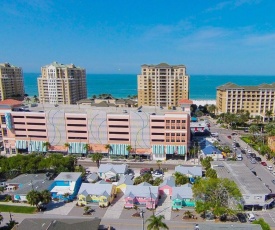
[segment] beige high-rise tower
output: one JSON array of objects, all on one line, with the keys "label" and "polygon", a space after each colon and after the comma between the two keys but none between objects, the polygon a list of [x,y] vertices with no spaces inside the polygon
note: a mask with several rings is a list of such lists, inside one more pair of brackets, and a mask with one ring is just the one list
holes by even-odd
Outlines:
[{"label": "beige high-rise tower", "polygon": [[38,79],[38,83],[39,99],[41,103],[60,104],[75,104],[79,100],[87,98],[86,77],[86,70],[82,68],[77,67],[73,64],[66,65],[55,62],[51,63],[53,64],[47,65],[42,67],[41,70],[42,75]]},{"label": "beige high-rise tower", "polygon": [[140,106],[144,105],[153,106],[161,106],[165,107],[174,106],[178,106],[178,101],[181,99],[189,99],[189,77],[186,73],[186,67],[183,65],[169,65],[165,63],[163,63],[156,65],[141,65],[141,73],[138,77],[138,105]]},{"label": "beige high-rise tower", "polygon": [[23,98],[24,96],[24,90],[23,75],[22,68],[14,66],[8,63],[0,63],[0,100],[4,100],[10,98]]}]

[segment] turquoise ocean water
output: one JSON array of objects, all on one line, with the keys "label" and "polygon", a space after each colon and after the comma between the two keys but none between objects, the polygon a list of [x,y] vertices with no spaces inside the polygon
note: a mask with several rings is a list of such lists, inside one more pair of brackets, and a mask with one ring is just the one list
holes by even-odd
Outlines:
[{"label": "turquoise ocean water", "polygon": [[[216,99],[216,87],[229,82],[235,83],[241,85],[257,85],[263,83],[271,83],[275,82],[275,76],[258,76],[230,75],[190,75],[190,99],[199,100],[201,99],[206,100],[211,100]],[[87,85],[88,97],[92,97],[90,96],[105,93],[113,94],[112,95],[117,98],[123,98],[129,95],[137,95],[137,75],[131,74],[87,74]],[[24,73],[25,92],[31,96],[36,95],[38,96],[37,77],[41,74],[37,73]]]}]

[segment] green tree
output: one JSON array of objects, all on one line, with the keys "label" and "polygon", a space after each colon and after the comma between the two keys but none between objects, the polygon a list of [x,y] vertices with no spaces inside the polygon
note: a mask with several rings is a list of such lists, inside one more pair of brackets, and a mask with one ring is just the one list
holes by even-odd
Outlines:
[{"label": "green tree", "polygon": [[147,230],[155,230],[168,229],[170,228],[166,225],[167,224],[163,222],[164,217],[163,215],[155,216],[153,215],[149,217],[146,221],[147,224],[148,222]]},{"label": "green tree", "polygon": [[268,122],[270,122],[270,118],[271,118],[273,114],[272,110],[268,110],[265,112],[265,116],[268,118]]},{"label": "green tree", "polygon": [[185,175],[182,174],[178,172],[176,172],[174,173],[175,181],[176,185],[183,185],[189,182],[189,178]]},{"label": "green tree", "polygon": [[162,164],[162,161],[161,160],[157,160],[156,162],[158,166],[159,171]]},{"label": "green tree", "polygon": [[234,212],[238,207],[237,203],[239,203],[242,198],[240,191],[234,181],[232,181],[226,178],[208,178],[200,180],[194,184],[192,188],[193,192],[193,196],[196,201],[196,206],[195,210],[199,213],[202,213],[208,210],[212,211],[214,215],[219,216],[223,214],[229,214]]},{"label": "green tree", "polygon": [[265,128],[265,130],[269,137],[270,136],[274,136],[275,134],[275,123],[274,122],[266,124],[264,130]]},{"label": "green tree", "polygon": [[256,133],[260,132],[259,131],[259,127],[256,125],[251,125],[249,128],[249,132],[253,135],[253,139],[255,142],[256,136],[255,137]]},{"label": "green tree", "polygon": [[33,99],[35,103],[39,103],[39,100],[37,96],[35,94],[33,98]]},{"label": "green tree", "polygon": [[213,113],[215,114],[217,107],[213,104],[207,106],[207,109],[209,112],[210,113],[214,114]]},{"label": "green tree", "polygon": [[28,193],[26,197],[27,200],[30,205],[35,206],[38,208],[38,205],[41,201],[41,195],[38,191],[34,190],[32,190],[29,192]]},{"label": "green tree", "polygon": [[143,182],[146,182],[152,184],[153,182],[153,177],[151,173],[146,173],[142,176]]},{"label": "green tree", "polygon": [[44,190],[40,192],[40,195],[41,201],[43,204],[47,204],[51,202],[52,199],[50,191],[46,190]]},{"label": "green tree", "polygon": [[159,186],[163,181],[163,179],[161,178],[156,178],[153,182],[153,186]]},{"label": "green tree", "polygon": [[99,168],[101,160],[102,160],[103,156],[101,153],[93,153],[91,157],[91,158],[94,163],[95,161],[98,168]]},{"label": "green tree", "polygon": [[217,178],[217,174],[216,170],[212,169],[213,168],[208,168],[206,171],[206,172],[205,176],[209,178]]},{"label": "green tree", "polygon": [[28,97],[26,97],[25,100],[29,105],[29,102],[32,100]]},{"label": "green tree", "polygon": [[211,163],[209,162],[213,161],[213,158],[208,156],[209,157],[207,157],[202,160],[201,159],[201,164],[207,171],[210,167],[211,169]]},{"label": "green tree", "polygon": [[127,145],[126,148],[127,153],[128,151],[128,156],[130,154],[132,150],[132,146],[131,145]]},{"label": "green tree", "polygon": [[254,121],[255,119],[256,124],[259,124],[261,120],[262,119],[260,115],[256,115],[258,116],[255,116]]},{"label": "green tree", "polygon": [[262,229],[265,230],[270,230],[271,229],[269,224],[266,222],[265,221],[263,218],[259,218],[259,219],[252,222],[252,224],[257,224],[261,225]]},{"label": "green tree", "polygon": [[105,148],[108,152],[108,156],[110,159],[110,151],[112,150],[112,146],[110,144],[106,144],[105,147]]},{"label": "green tree", "polygon": [[63,144],[65,145],[64,146],[67,150],[67,155],[68,153],[70,148],[70,144],[67,142]]},{"label": "green tree", "polygon": [[90,149],[90,146],[87,142],[83,147],[84,151],[85,149],[86,155],[88,153]]},{"label": "green tree", "polygon": [[2,223],[4,219],[2,215],[0,213],[0,225]]},{"label": "green tree", "polygon": [[134,181],[134,185],[135,185],[139,184],[143,182],[143,178],[140,176],[136,177],[135,177]]},{"label": "green tree", "polygon": [[[43,142],[42,147],[43,149],[45,146],[46,150],[47,152],[48,150],[51,146],[52,145],[48,142]],[[43,150],[42,149],[42,151],[43,151]]]}]

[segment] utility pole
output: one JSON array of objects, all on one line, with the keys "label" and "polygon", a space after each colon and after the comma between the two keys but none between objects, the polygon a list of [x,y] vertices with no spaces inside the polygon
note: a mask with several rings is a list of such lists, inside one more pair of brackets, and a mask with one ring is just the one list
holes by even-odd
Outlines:
[{"label": "utility pole", "polygon": [[144,230],[144,215],[145,211],[142,209],[140,209],[140,216],[142,219],[142,230]]}]

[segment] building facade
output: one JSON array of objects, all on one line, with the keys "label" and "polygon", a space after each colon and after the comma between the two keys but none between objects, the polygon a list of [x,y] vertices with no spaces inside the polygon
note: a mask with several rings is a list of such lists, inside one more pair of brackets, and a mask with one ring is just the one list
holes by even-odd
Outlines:
[{"label": "building facade", "polygon": [[227,84],[217,87],[216,103],[217,109],[219,114],[228,112],[232,113],[236,113],[239,111],[249,111],[250,115],[254,117],[260,115],[264,121],[268,118],[267,114],[268,110],[272,112],[271,119],[274,118],[275,105],[274,101],[275,89],[275,83],[269,84],[263,84],[256,86],[241,86],[231,83],[227,83]]},{"label": "building facade", "polygon": [[41,67],[41,75],[38,79],[38,83],[39,99],[41,103],[60,104],[76,104],[77,101],[87,98],[86,77],[86,70],[82,68],[77,67],[73,64],[66,65],[54,62],[52,64]]},{"label": "building facade", "polygon": [[[135,108],[101,108],[92,108],[86,105],[63,105],[57,106],[49,104],[40,104],[36,107],[29,107],[28,111],[23,111],[0,103],[1,129],[3,139],[3,143],[6,153],[31,152],[46,152],[47,148],[44,143],[49,142],[49,151],[57,152],[80,153],[85,154],[89,152],[98,152],[105,153],[109,152],[110,155],[144,155],[154,159],[165,159],[175,155],[184,156],[186,153],[190,144],[190,115],[179,108],[176,110],[155,109],[154,107],[144,107],[142,111]],[[105,147],[106,143],[112,147],[108,150]],[[129,153],[129,144],[133,149]]]},{"label": "building facade", "polygon": [[23,73],[22,68],[14,66],[8,63],[0,63],[0,100],[5,100],[5,99],[17,97],[18,98],[23,98],[24,96],[24,90]]},{"label": "building facade", "polygon": [[147,105],[148,106],[169,107],[178,106],[178,101],[183,98],[184,99],[189,99],[189,77],[186,73],[186,67],[183,65],[169,65],[165,63],[163,63],[156,65],[141,65],[141,73],[138,77],[138,105],[141,106]]}]

